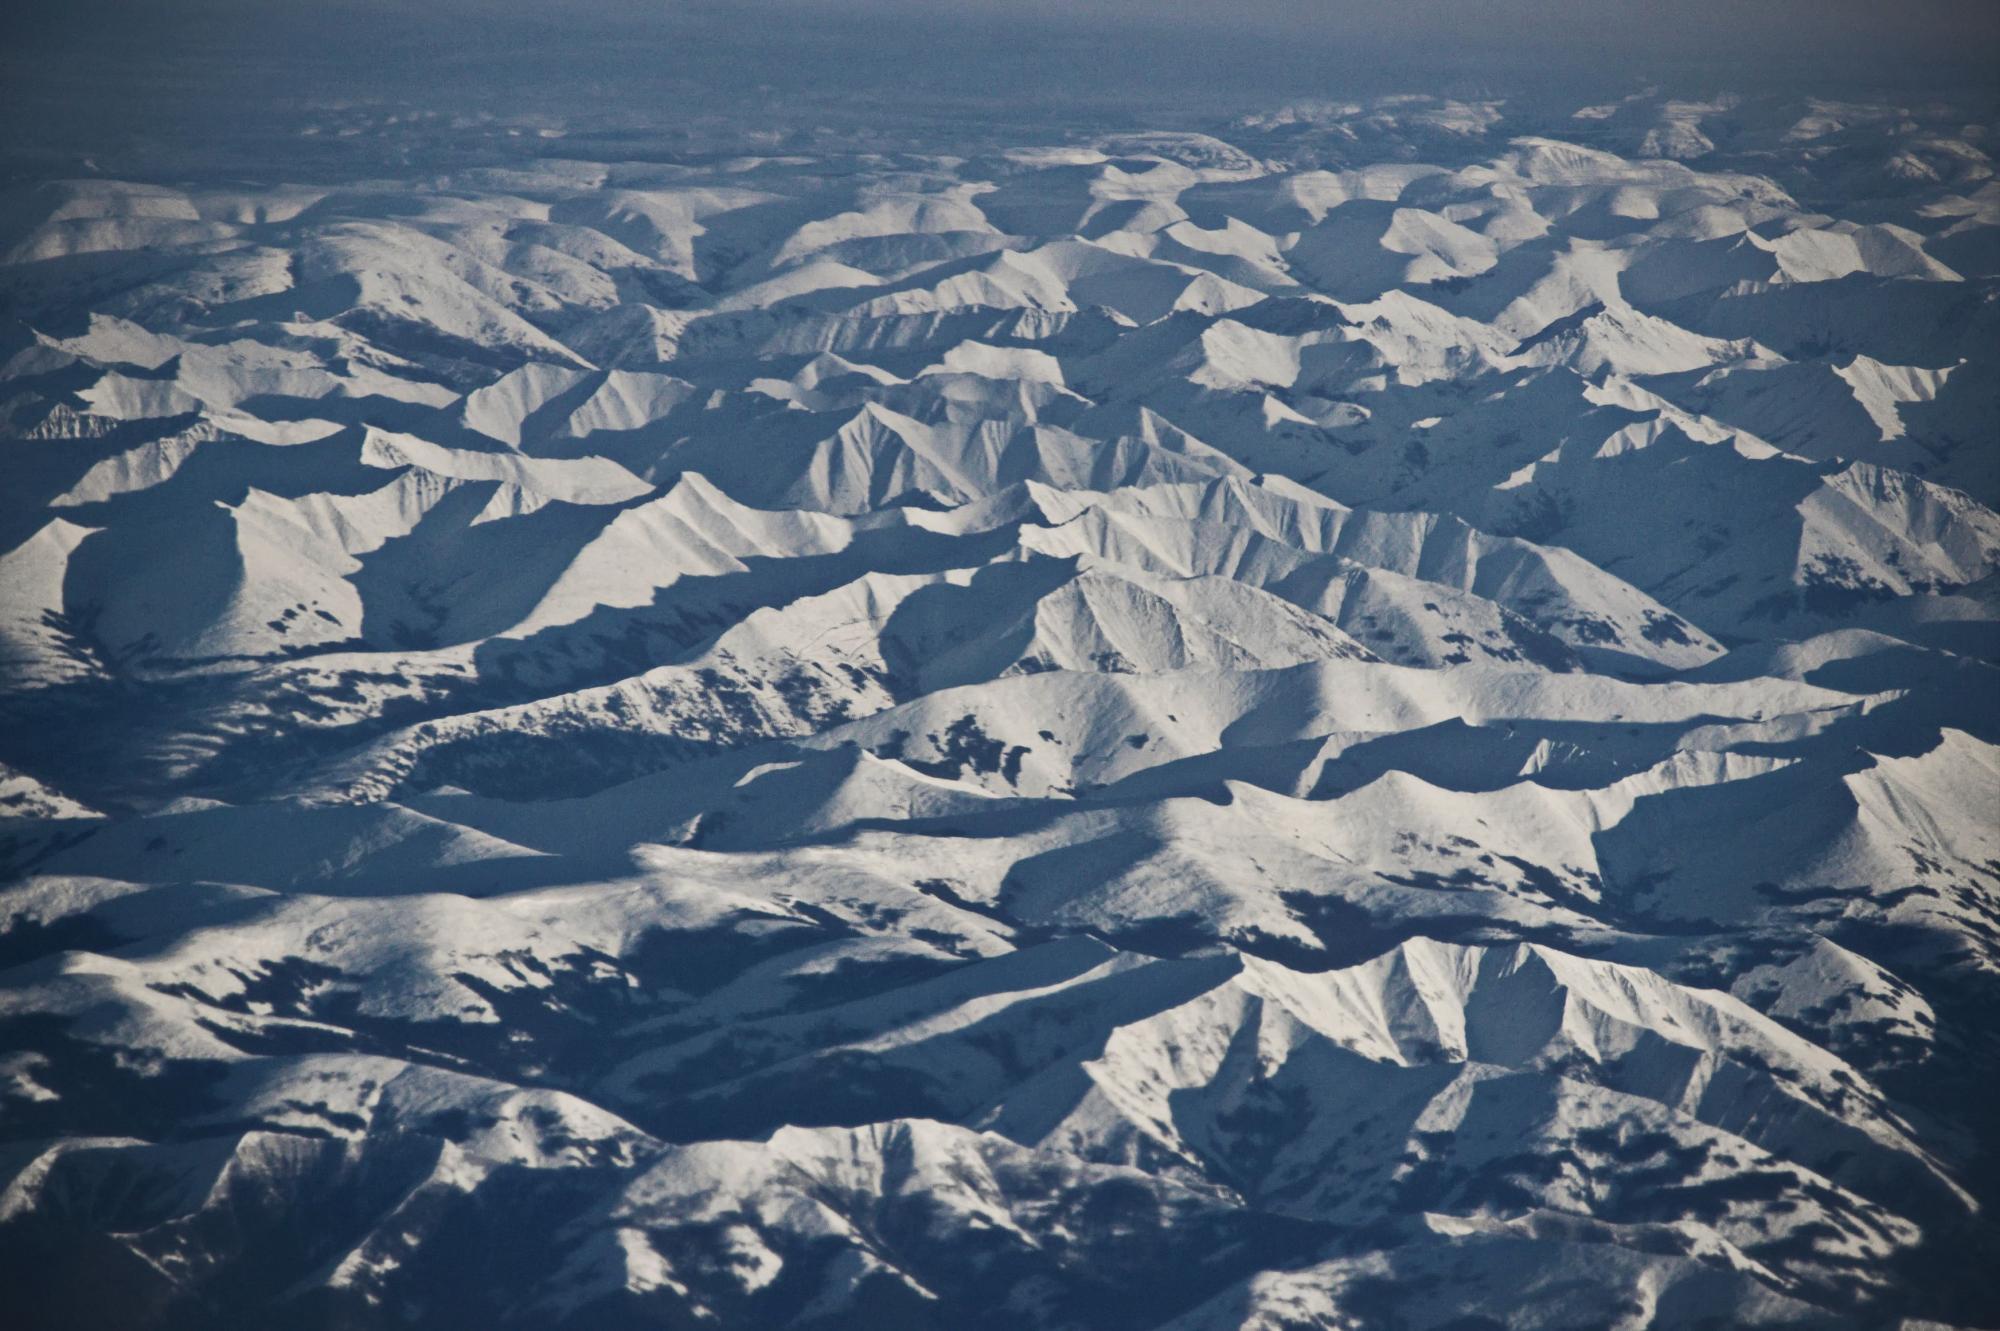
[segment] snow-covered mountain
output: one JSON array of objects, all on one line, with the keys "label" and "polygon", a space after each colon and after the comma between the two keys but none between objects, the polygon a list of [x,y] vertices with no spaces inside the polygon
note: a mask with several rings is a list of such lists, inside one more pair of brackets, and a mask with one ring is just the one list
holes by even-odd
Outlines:
[{"label": "snow-covered mountain", "polygon": [[398,171],[14,179],[0,196],[0,1266],[16,1326],[1310,1328],[1996,1326],[2000,1142],[2000,213],[1991,106],[1811,102],[1649,92],[1579,109],[1413,97],[1296,105],[1192,131],[1047,134],[959,124],[895,152],[825,133],[719,152],[637,152],[556,132],[450,153],[417,127]]}]

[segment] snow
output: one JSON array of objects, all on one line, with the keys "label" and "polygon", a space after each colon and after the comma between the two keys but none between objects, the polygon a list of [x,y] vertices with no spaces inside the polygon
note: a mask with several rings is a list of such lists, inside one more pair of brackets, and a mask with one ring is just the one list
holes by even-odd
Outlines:
[{"label": "snow", "polygon": [[0,197],[0,436],[0,1026],[0,1241],[134,1273],[144,1305],[240,1322],[1230,1327],[1952,1324],[1976,1319],[1996,1193],[1981,1154],[2000,956],[1996,204],[1978,108],[1656,87],[1575,103],[1358,94],[1176,128],[1021,105],[855,133],[815,120],[709,152],[717,126],[690,108],[666,138],[577,114],[452,121],[326,106],[275,166],[151,184],[20,176]]}]

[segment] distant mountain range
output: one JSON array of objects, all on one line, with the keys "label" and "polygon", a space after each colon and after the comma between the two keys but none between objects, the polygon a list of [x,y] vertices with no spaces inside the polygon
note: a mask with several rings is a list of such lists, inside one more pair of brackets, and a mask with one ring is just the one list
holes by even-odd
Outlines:
[{"label": "distant mountain range", "polygon": [[1974,1327],[1996,1323],[2000,967],[2000,194],[1990,107],[1672,98],[1656,91],[1519,126],[1504,102],[1413,97],[1296,105],[1199,132],[1109,133],[887,153],[836,144],[632,160],[540,139],[515,154],[335,182],[30,179],[0,190],[0,1268],[17,1326],[1132,1328]]}]

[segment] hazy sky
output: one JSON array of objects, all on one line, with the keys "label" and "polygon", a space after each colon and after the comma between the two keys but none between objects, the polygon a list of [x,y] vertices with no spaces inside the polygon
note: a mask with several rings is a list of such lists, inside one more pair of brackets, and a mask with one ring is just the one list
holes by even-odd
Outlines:
[{"label": "hazy sky", "polygon": [[[1569,62],[1610,54],[1622,59],[1835,60],[1857,64],[1929,58],[1970,64],[2000,56],[2000,0],[423,0],[66,0],[63,4],[1,6],[16,43],[101,46],[125,36],[196,46],[232,29],[361,49],[376,40],[458,30],[458,40],[476,43],[531,31],[564,31],[580,39],[607,32],[703,33],[726,39],[814,35],[836,42],[843,31],[892,22],[957,37],[973,50],[1035,38],[1037,31],[1095,29],[1139,45],[1231,38],[1289,43],[1324,52],[1364,47],[1419,63],[1472,50]],[[947,51],[925,44],[923,55],[944,60]]]},{"label": "hazy sky", "polygon": [[0,4],[0,172],[37,172],[52,158],[164,155],[206,137],[241,136],[302,107],[362,104],[498,111],[543,108],[575,117],[649,111],[663,117],[873,116],[1017,114],[1115,106],[1155,118],[1269,107],[1293,98],[1405,91],[1608,94],[1642,79],[1695,91],[1862,93],[1874,86],[2000,90],[2000,0],[1178,0],[183,0],[66,0],[59,4]]}]

